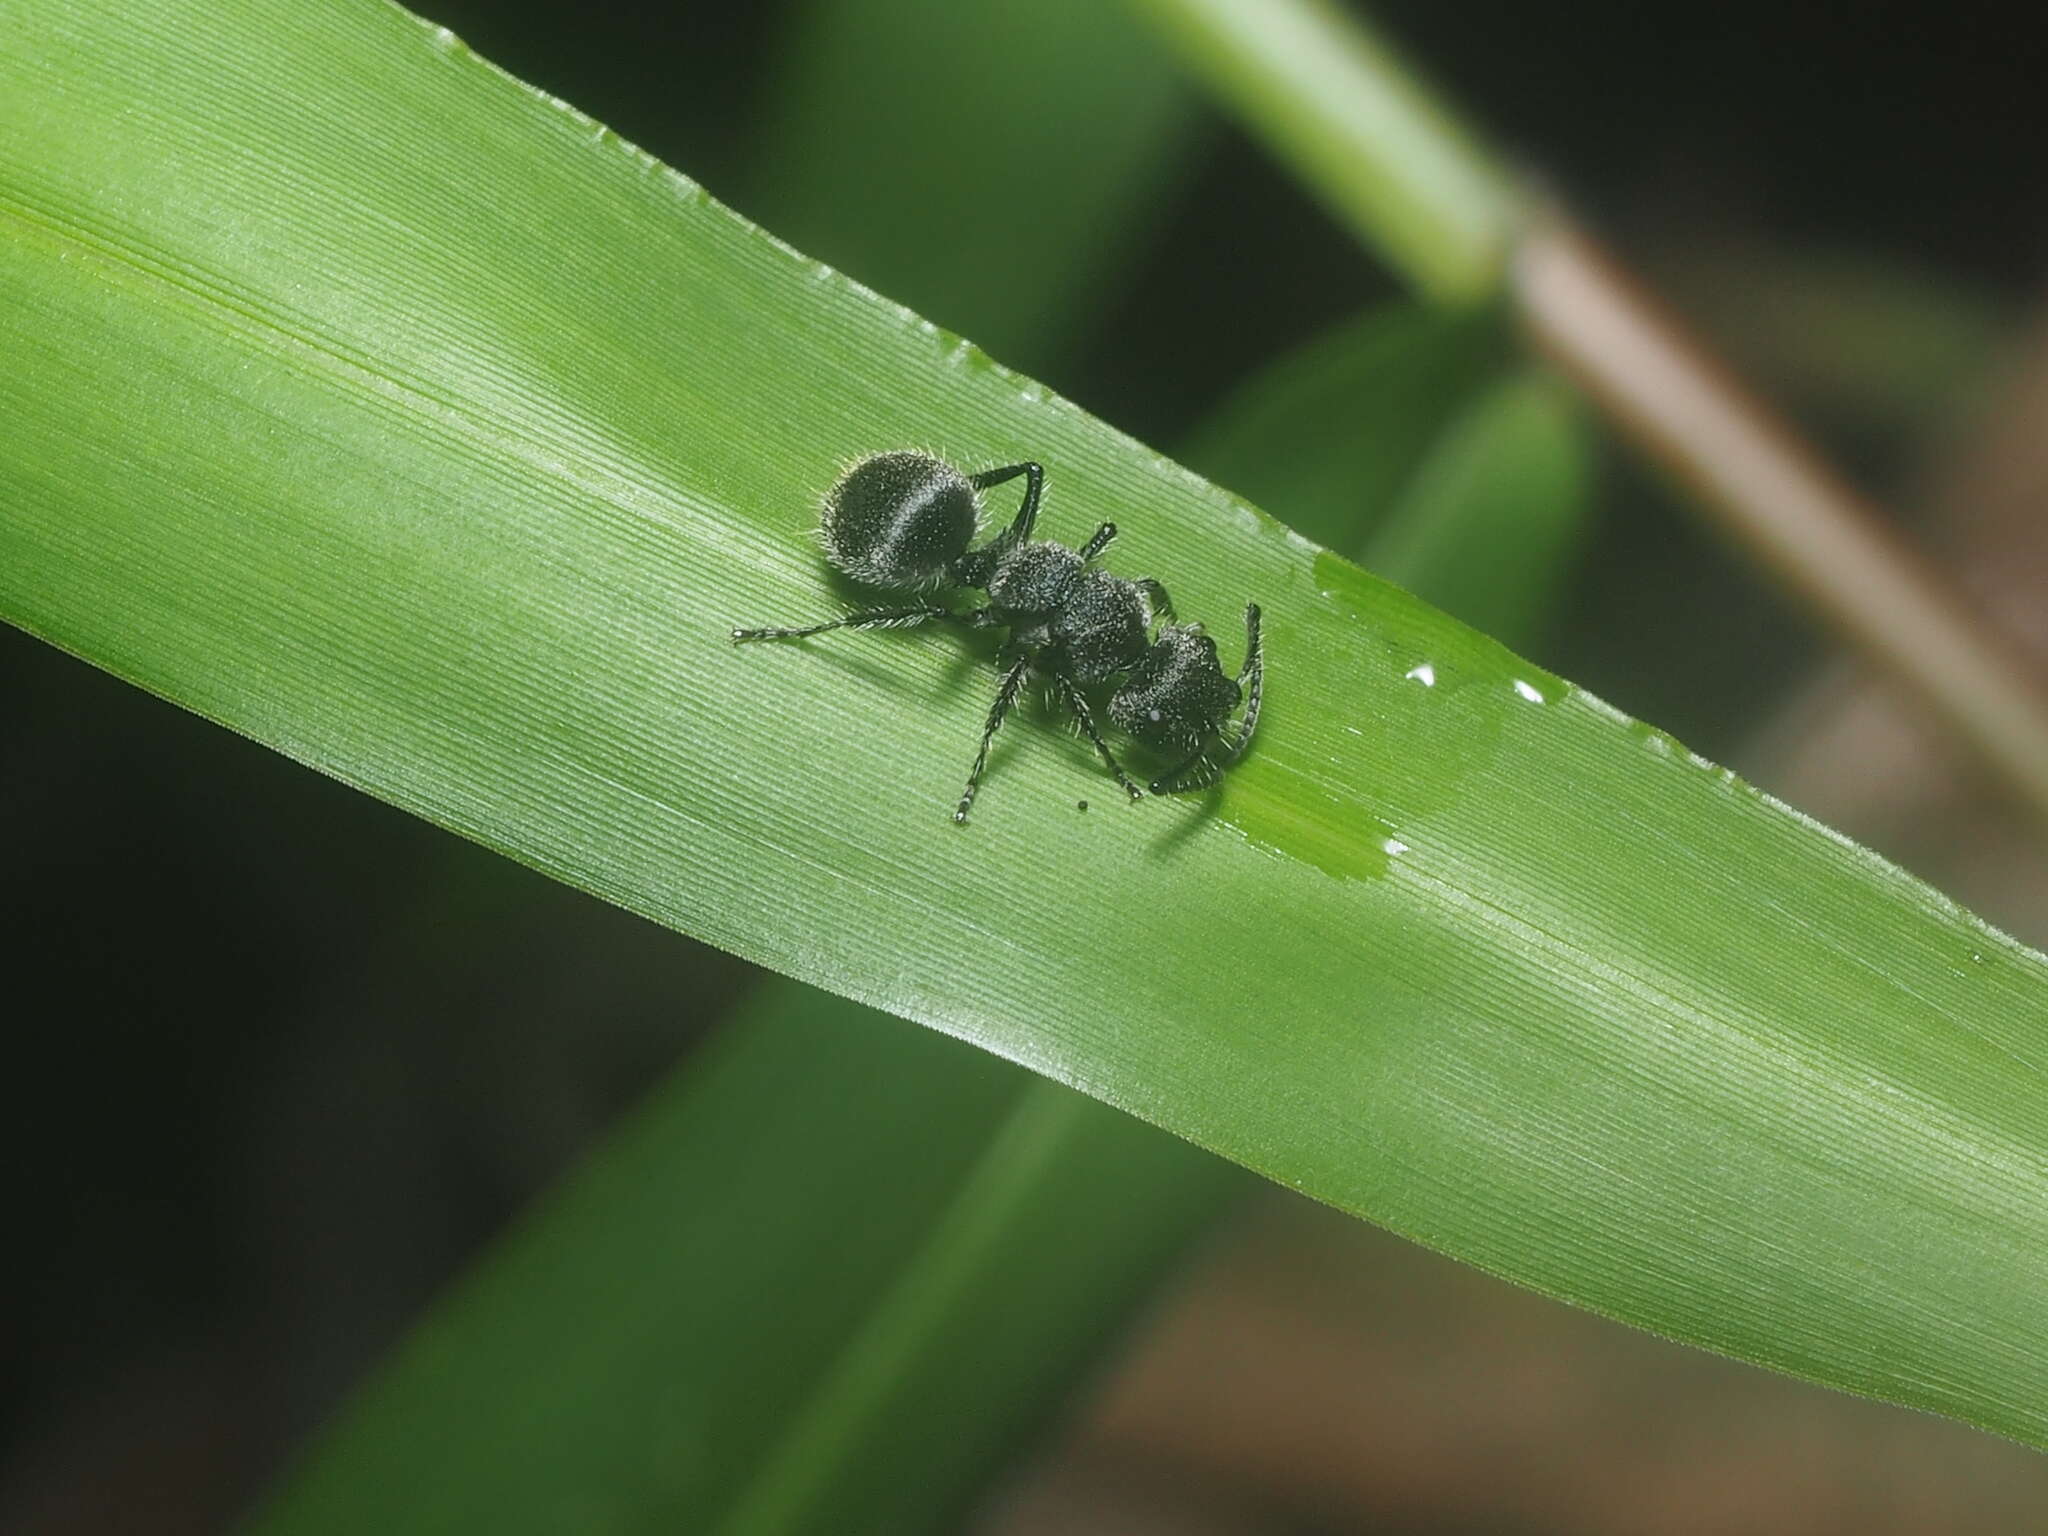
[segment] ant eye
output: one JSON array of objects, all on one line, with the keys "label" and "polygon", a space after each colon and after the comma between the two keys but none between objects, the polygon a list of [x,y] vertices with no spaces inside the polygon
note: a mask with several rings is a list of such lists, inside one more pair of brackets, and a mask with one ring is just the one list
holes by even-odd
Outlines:
[{"label": "ant eye", "polygon": [[1159,722],[1162,718],[1161,711],[1156,708],[1148,710],[1148,716],[1149,720],[1155,723]]}]

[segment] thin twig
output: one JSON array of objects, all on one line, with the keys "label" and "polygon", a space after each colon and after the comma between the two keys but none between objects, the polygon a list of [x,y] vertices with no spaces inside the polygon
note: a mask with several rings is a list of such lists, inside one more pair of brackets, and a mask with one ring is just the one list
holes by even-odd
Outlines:
[{"label": "thin twig", "polygon": [[1703,505],[1766,567],[1835,628],[1885,667],[1976,748],[1986,764],[2043,816],[2048,818],[2048,713],[2026,666],[1935,569],[1893,536],[1884,518],[1715,360],[1589,236],[1558,213],[1530,221],[1512,264],[1512,285],[1534,337],[1651,455],[1697,492]]}]

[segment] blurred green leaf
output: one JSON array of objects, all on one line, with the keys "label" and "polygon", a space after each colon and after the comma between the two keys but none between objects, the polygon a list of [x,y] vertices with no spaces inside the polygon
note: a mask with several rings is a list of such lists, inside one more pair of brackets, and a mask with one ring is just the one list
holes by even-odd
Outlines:
[{"label": "blurred green leaf", "polygon": [[[654,918],[1017,1059],[1326,1200],[1541,1289],[1685,1339],[2039,1440],[2048,1426],[2048,1308],[2036,1272],[2048,1220],[2048,964],[1891,868],[1413,598],[1309,544],[943,334],[761,235],[694,187],[398,12],[366,4],[39,3],[0,12],[0,420],[0,612],[39,635],[318,767]],[[945,820],[988,695],[988,676],[949,635],[734,651],[724,626],[826,610],[811,529],[816,491],[844,456],[916,440],[978,465],[1032,452],[1053,467],[1045,532],[1073,538],[1113,510],[1118,569],[1165,579],[1186,613],[1223,628],[1248,596],[1268,611],[1268,708],[1257,748],[1217,794],[1112,806],[1084,747],[1028,712],[1007,735],[972,829]]]},{"label": "blurred green leaf", "polygon": [[1509,345],[1497,312],[1394,302],[1377,307],[1281,357],[1242,384],[1196,428],[1181,450],[1188,465],[1270,511],[1304,536],[1354,558],[1361,555],[1454,417],[1506,363]]},{"label": "blurred green leaf", "polygon": [[[777,988],[648,1102],[413,1335],[256,1527],[264,1531],[933,1529],[1066,1378],[1076,1346],[1098,1343],[1102,1324],[1205,1215],[1237,1171],[1106,1107],[916,1026],[807,1007],[804,996]],[[1160,1181],[1157,1166],[1193,1157],[1208,1176]],[[1125,1180],[1142,1181],[1160,1197],[1132,1205]]]},{"label": "blurred green leaf", "polygon": [[1183,455],[1190,465],[1268,509],[1299,532],[1346,554],[1436,605],[1512,644],[1532,641],[1579,549],[1591,486],[1587,427],[1568,392],[1516,358],[1498,312],[1391,303],[1285,356],[1240,387],[1194,434]]},{"label": "blurred green leaf", "polygon": [[810,0],[793,8],[775,75],[748,208],[786,238],[1021,366],[1043,372],[1116,292],[1115,273],[1172,197],[1197,135],[1195,99],[1149,32],[1120,5],[1093,0],[1035,0],[1030,4],[960,4],[955,0]]},{"label": "blurred green leaf", "polygon": [[1559,382],[1532,368],[1519,368],[1490,383],[1451,421],[1364,552],[1363,560],[1379,574],[1510,643],[1528,643],[1552,608],[1581,541],[1589,490],[1588,435],[1575,398]]}]

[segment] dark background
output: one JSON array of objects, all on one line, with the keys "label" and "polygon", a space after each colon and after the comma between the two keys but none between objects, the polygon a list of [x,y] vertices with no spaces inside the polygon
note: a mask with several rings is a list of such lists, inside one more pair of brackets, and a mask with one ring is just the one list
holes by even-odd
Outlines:
[{"label": "dark background", "polygon": [[[512,1212],[699,1038],[755,978],[741,963],[554,886],[10,632],[0,632],[0,957],[19,1000],[0,1141],[12,1258],[0,1277],[0,1525],[57,1532],[206,1530],[240,1509],[292,1444]],[[2039,151],[2048,140],[2048,11],[1895,4],[1857,7],[1433,4],[1405,0],[1375,13],[1498,140],[1544,171],[1936,549],[1954,544],[1939,469],[2024,357],[2048,236]],[[1212,120],[1100,320],[1046,382],[1147,442],[1170,444],[1247,372],[1396,287],[1236,130]],[[1597,539],[1541,660],[1711,756],[1771,771],[1758,740],[1822,665],[1821,640],[1620,449],[1607,451]],[[758,174],[752,130],[794,7],[428,0],[418,7],[503,66],[590,112],[749,213]],[[1350,1343],[1366,1373],[1406,1297],[1471,1285],[1533,1330],[1611,1329],[1305,1216],[1267,1213],[1215,1254],[1032,1484],[1007,1503],[1004,1530],[1090,1529],[1087,1499],[1111,1509],[1197,1443],[1220,1465],[1229,1453],[1163,1423],[1177,1349],[1196,1378],[1216,1367],[1186,1330],[1232,1328],[1231,1287],[1286,1291],[1294,1252],[1357,1245],[1381,1321],[1346,1316],[1303,1357]],[[1829,354],[1786,346],[1781,306],[1871,284],[1940,331],[1937,365],[1882,391]],[[1234,1473],[1241,1524],[1157,1523],[1156,1530],[1455,1528],[1458,1495],[1406,1492],[1389,1504],[1343,1479],[1297,1501],[1274,1474]],[[1643,1461],[1600,1471],[1597,1432],[1581,1448],[1544,1442],[1588,1502],[1520,1502],[1522,1529],[1597,1529]],[[1815,1510],[1779,1501],[1741,1528],[1817,1530],[1850,1508],[1883,1527],[1877,1457],[1844,1451]],[[1967,1527],[1984,1486],[2048,1489],[2033,1458],[1903,1414],[1929,1427],[1929,1467],[1988,1457],[1947,1517]],[[1861,830],[1932,877],[1970,888],[1894,808]],[[1975,895],[2038,943],[2041,908],[2003,875]],[[1980,830],[1997,819],[1965,777],[1943,803]],[[1873,1428],[1839,1441],[1921,1455],[1905,1432]],[[1783,1443],[1718,1467],[1723,1478],[1761,1475]]]}]

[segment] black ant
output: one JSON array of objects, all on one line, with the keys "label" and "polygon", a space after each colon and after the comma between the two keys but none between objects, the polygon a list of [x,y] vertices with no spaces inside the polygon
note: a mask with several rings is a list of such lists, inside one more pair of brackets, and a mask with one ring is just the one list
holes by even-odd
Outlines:
[{"label": "black ant", "polygon": [[[1116,780],[1134,801],[1145,792],[1122,769],[1098,729],[1085,689],[1122,678],[1107,706],[1111,720],[1150,750],[1183,759],[1148,785],[1154,795],[1195,791],[1213,784],[1245,752],[1259,714],[1263,668],[1259,608],[1246,604],[1246,657],[1235,682],[1223,673],[1214,641],[1197,624],[1177,625],[1168,593],[1156,579],[1125,580],[1091,567],[1117,533],[1114,523],[1103,523],[1080,550],[1030,538],[1043,492],[1043,468],[1029,461],[968,475],[927,453],[902,449],[863,458],[848,468],[824,498],[821,528],[828,562],[865,585],[897,591],[931,591],[943,586],[984,590],[989,603],[966,613],[929,601],[865,610],[834,621],[797,628],[734,628],[732,641],[795,639],[837,629],[895,629],[936,622],[1009,630],[1000,656],[1001,682],[954,820],[965,824],[989,755],[991,742],[1030,676],[1041,676],[1068,707]],[[980,492],[1022,476],[1026,483],[1021,509],[1008,527],[978,549],[970,547],[980,525]],[[1234,730],[1228,722],[1242,700],[1244,711]]]}]

